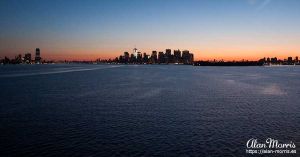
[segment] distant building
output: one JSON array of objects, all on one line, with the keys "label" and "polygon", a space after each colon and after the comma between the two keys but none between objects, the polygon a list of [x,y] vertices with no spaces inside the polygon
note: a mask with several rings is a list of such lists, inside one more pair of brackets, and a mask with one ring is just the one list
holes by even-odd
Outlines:
[{"label": "distant building", "polygon": [[176,63],[180,63],[181,61],[181,52],[178,48],[178,50],[174,50],[174,62]]},{"label": "distant building", "polygon": [[290,64],[294,63],[293,62],[293,58],[292,57],[288,57],[287,62]]},{"label": "distant building", "polygon": [[164,63],[165,62],[164,53],[163,52],[159,52],[158,57],[158,62],[160,63]]},{"label": "distant building", "polygon": [[138,54],[137,50],[139,49],[135,48],[133,50],[133,54],[136,59],[137,57],[137,52]]},{"label": "distant building", "polygon": [[22,63],[22,55],[20,54],[14,57],[16,58],[13,60],[13,64],[18,64]]},{"label": "distant building", "polygon": [[183,52],[182,50],[182,55],[183,63],[186,64],[190,64],[190,55],[188,50],[184,50]]},{"label": "distant building", "polygon": [[118,61],[119,59],[119,62],[123,63],[123,58],[125,58],[121,55],[120,54]]},{"label": "distant building", "polygon": [[275,58],[271,58],[271,63],[277,63],[277,57],[273,57]]},{"label": "distant building", "polygon": [[157,51],[152,51],[151,58],[151,63],[155,63],[153,64],[157,63]]},{"label": "distant building", "polygon": [[149,55],[148,55],[145,53],[143,53],[143,63],[148,63],[149,61]]},{"label": "distant building", "polygon": [[133,53],[132,55],[131,53],[130,58],[130,63],[132,63],[136,62],[136,58]]},{"label": "distant building", "polygon": [[124,62],[127,63],[129,62],[129,53],[128,52],[124,52]]},{"label": "distant building", "polygon": [[24,57],[24,61],[26,64],[30,64],[32,60],[31,57],[31,53],[26,53]]},{"label": "distant building", "polygon": [[40,49],[38,48],[36,48],[35,59],[35,63],[41,63]]},{"label": "distant building", "polygon": [[166,49],[165,58],[165,62],[167,63],[171,63],[172,62],[172,58],[171,49]]},{"label": "distant building", "polygon": [[188,64],[192,64],[194,61],[194,57],[193,53],[190,53],[190,63]]},{"label": "distant building", "polygon": [[194,55],[187,50],[183,50],[185,51],[182,51],[182,62],[185,64],[192,64],[194,61]]},{"label": "distant building", "polygon": [[258,61],[261,63],[266,63],[266,58],[265,57],[261,59]]},{"label": "distant building", "polygon": [[137,52],[137,62],[140,63],[142,62],[142,56],[141,52]]}]

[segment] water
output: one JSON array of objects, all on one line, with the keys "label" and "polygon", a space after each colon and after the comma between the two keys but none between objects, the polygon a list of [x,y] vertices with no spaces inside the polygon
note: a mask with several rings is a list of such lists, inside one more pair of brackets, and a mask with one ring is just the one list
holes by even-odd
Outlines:
[{"label": "water", "polygon": [[246,142],[251,138],[256,138],[262,141],[269,137],[277,139],[283,142],[294,141],[299,152],[300,143],[300,107],[300,67],[198,67],[179,65],[40,65],[10,65],[8,66],[0,66],[0,101],[0,127],[1,133],[0,156],[163,156],[245,156]]}]

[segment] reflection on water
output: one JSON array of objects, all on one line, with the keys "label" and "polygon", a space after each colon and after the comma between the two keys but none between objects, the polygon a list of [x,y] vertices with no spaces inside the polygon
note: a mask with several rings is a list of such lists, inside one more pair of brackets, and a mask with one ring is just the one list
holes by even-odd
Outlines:
[{"label": "reflection on water", "polygon": [[0,156],[156,156],[203,156],[207,155],[214,156],[245,156],[246,143],[250,138],[265,139],[269,137],[283,141],[294,141],[298,149],[300,138],[299,133],[300,125],[299,121],[300,67],[202,67],[166,65],[142,65],[136,66],[122,65],[10,65],[8,66],[0,66],[0,101],[0,127],[1,133]]},{"label": "reflection on water", "polygon": [[4,74],[0,75],[0,77],[14,77],[31,76],[39,75],[56,74],[64,73],[75,72],[84,71],[97,70],[102,69],[113,68],[122,67],[120,66],[115,65],[113,66],[104,66],[93,68],[89,67],[89,68],[82,67],[78,67],[64,68],[65,67],[56,68],[50,69],[52,70],[43,71],[43,69],[39,70],[40,71],[31,72],[25,71],[17,73]]}]

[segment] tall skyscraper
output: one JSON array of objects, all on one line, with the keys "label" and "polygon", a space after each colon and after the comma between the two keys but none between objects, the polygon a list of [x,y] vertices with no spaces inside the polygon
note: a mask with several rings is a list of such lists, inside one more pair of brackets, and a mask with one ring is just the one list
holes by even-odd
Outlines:
[{"label": "tall skyscraper", "polygon": [[151,63],[157,63],[157,51],[152,51],[151,58]]},{"label": "tall skyscraper", "polygon": [[158,57],[158,62],[160,63],[164,63],[165,62],[164,53],[163,52],[159,52]]},{"label": "tall skyscraper", "polygon": [[148,55],[145,53],[143,53],[143,61],[144,63],[148,63],[149,61],[149,55]]},{"label": "tall skyscraper", "polygon": [[128,52],[124,52],[124,61],[125,63],[129,62],[129,53]]},{"label": "tall skyscraper", "polygon": [[183,63],[185,64],[189,64],[190,54],[189,56],[189,51],[188,50],[184,50],[183,52],[182,50],[182,55]]},{"label": "tall skyscraper", "polygon": [[132,55],[131,53],[130,58],[130,63],[132,63],[136,62],[136,58],[133,53]]},{"label": "tall skyscraper", "polygon": [[174,62],[176,63],[180,63],[181,61],[181,52],[178,48],[178,50],[174,50]]},{"label": "tall skyscraper", "polygon": [[184,50],[183,52],[182,50],[182,55],[183,63],[186,64],[192,64],[194,60],[194,56],[191,52],[190,54],[188,50]]},{"label": "tall skyscraper", "polygon": [[166,49],[165,57],[165,61],[166,63],[170,63],[172,59],[171,49]]},{"label": "tall skyscraper", "polygon": [[40,49],[38,48],[36,48],[35,59],[35,63],[41,63]]},{"label": "tall skyscraper", "polygon": [[137,50],[139,49],[135,48],[133,50],[133,54],[136,59],[137,57],[137,52],[138,54]]},{"label": "tall skyscraper", "polygon": [[166,49],[166,54],[167,56],[171,56],[171,49]]},{"label": "tall skyscraper", "polygon": [[141,52],[137,52],[137,62],[140,63],[142,62],[142,53]]},{"label": "tall skyscraper", "polygon": [[194,57],[193,53],[190,53],[190,63],[191,65],[194,61]]}]

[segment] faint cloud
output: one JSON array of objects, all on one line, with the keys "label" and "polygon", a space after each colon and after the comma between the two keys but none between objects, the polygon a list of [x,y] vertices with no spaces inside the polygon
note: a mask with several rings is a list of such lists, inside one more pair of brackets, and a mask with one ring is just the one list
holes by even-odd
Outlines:
[{"label": "faint cloud", "polygon": [[259,5],[258,10],[262,10],[264,8],[270,3],[271,3],[272,0],[264,0],[260,6]]},{"label": "faint cloud", "polygon": [[247,0],[248,4],[253,5],[257,4],[257,1],[259,0]]},{"label": "faint cloud", "polygon": [[247,0],[248,4],[250,5],[257,6],[257,9],[260,10],[264,9],[266,6],[272,2],[272,0]]}]

